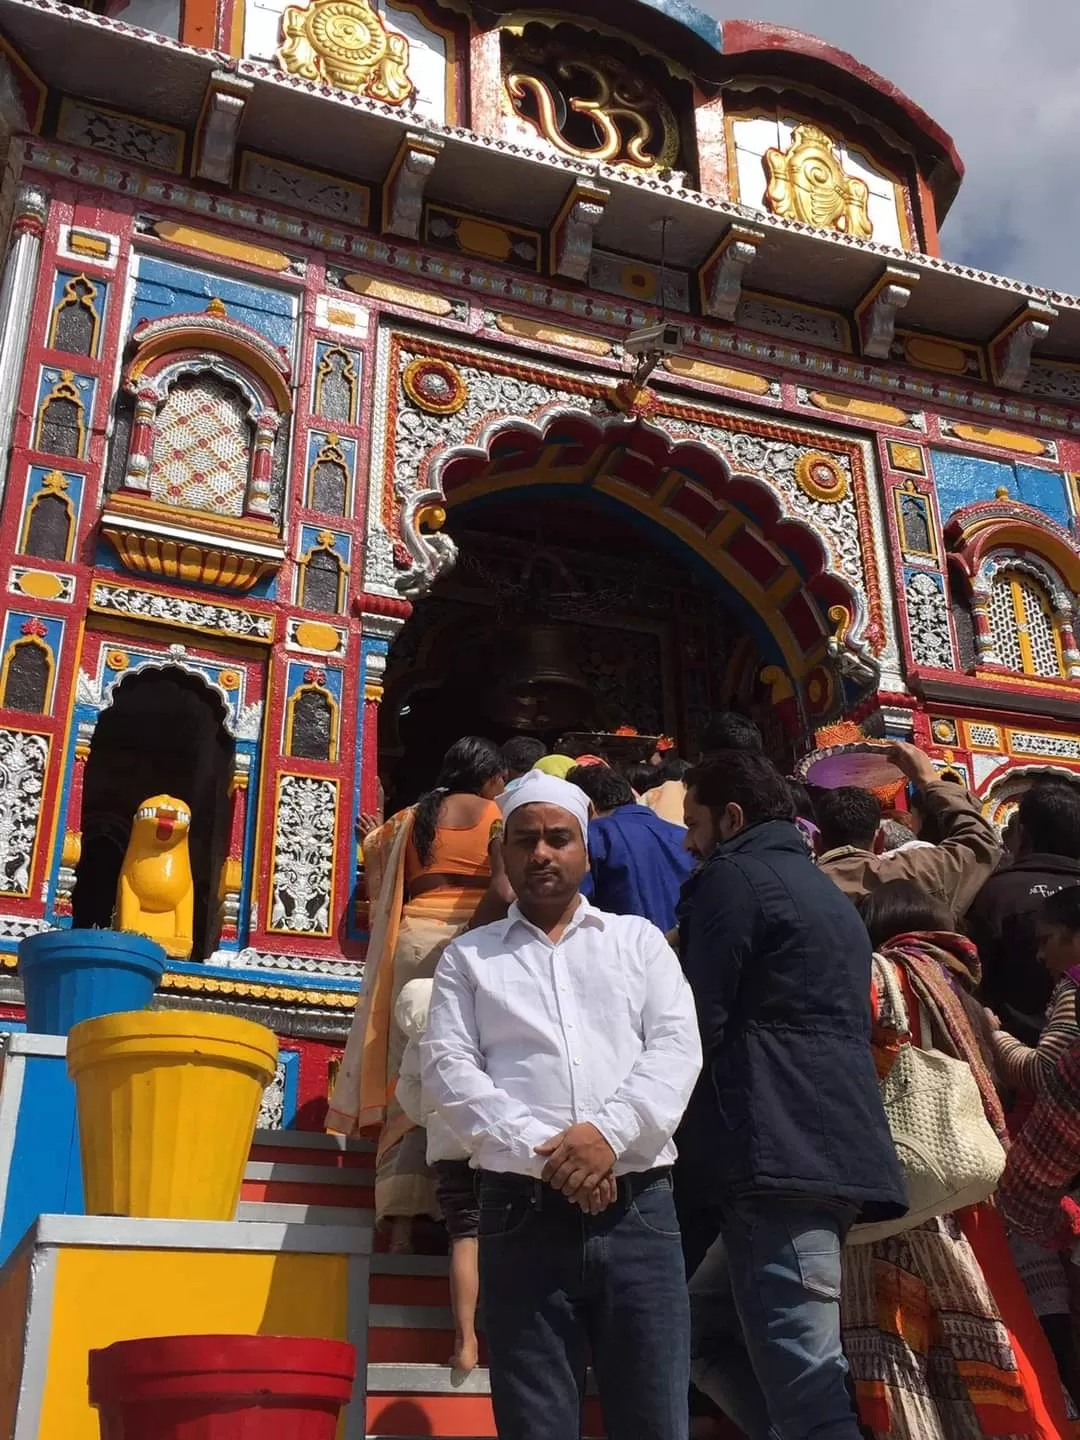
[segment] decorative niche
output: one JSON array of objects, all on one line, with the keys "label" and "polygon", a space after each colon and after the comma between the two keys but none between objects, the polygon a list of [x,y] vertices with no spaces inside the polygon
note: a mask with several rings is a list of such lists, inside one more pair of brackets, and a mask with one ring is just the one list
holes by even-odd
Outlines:
[{"label": "decorative niche", "polygon": [[539,141],[576,160],[621,167],[638,174],[697,171],[693,138],[692,88],[688,77],[674,73],[662,59],[640,52],[618,38],[564,23],[554,16],[549,23],[539,18],[501,31],[502,105],[510,129],[533,144]]},{"label": "decorative niche", "polygon": [[241,591],[278,570],[285,556],[274,490],[281,435],[286,434],[291,411],[290,370],[286,354],[248,326],[231,319],[220,301],[213,301],[205,314],[185,314],[144,322],[132,333],[132,355],[125,369],[109,464],[110,488],[101,528],[126,568],[135,572]]}]

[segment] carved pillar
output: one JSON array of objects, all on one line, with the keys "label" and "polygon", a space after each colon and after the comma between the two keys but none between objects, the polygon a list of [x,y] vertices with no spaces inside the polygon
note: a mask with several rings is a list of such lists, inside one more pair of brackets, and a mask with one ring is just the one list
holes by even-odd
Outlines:
[{"label": "carved pillar", "polygon": [[146,388],[137,393],[124,482],[125,488],[144,493],[150,492],[150,469],[153,439],[153,427],[157,409],[158,397],[154,389]]},{"label": "carved pillar", "polygon": [[94,727],[94,722],[84,720],[79,722],[76,732],[74,759],[71,778],[54,904],[54,911],[57,917],[71,916],[72,911],[72,898],[76,877],[76,868],[81,858],[83,798],[86,763],[89,756]]},{"label": "carved pillar", "polygon": [[1080,651],[1077,647],[1071,613],[1066,610],[1055,611],[1055,622],[1059,630],[1065,671],[1068,679],[1080,679]]},{"label": "carved pillar", "polygon": [[16,193],[8,252],[0,285],[0,314],[5,318],[0,334],[0,460],[5,483],[19,388],[23,378],[26,349],[48,207],[48,197],[40,187],[21,183]]},{"label": "carved pillar", "polygon": [[239,750],[236,755],[234,773],[230,788],[231,809],[228,854],[222,869],[219,886],[219,899],[221,906],[221,922],[220,943],[223,948],[236,948],[240,942],[239,929],[243,880],[243,864],[250,780],[251,755]]},{"label": "carved pillar", "polygon": [[991,624],[989,610],[991,597],[989,591],[975,590],[972,594],[971,604],[977,660],[980,665],[1001,665],[1002,661],[997,652]]},{"label": "carved pillar", "polygon": [[247,513],[264,518],[271,518],[272,513],[270,505],[274,447],[279,426],[279,417],[273,411],[266,411],[259,416],[257,421],[251,481],[246,504]]}]

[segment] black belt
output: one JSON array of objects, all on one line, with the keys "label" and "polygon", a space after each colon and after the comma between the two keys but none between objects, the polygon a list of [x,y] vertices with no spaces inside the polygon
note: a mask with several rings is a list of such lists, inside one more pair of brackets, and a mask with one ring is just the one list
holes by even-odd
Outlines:
[{"label": "black belt", "polygon": [[[564,1195],[538,1179],[517,1174],[480,1170],[478,1174],[479,1192],[482,1199],[485,1193],[508,1194],[527,1199],[537,1210],[552,1202],[571,1204]],[[672,1167],[657,1167],[641,1172],[635,1172],[617,1177],[618,1199],[624,1203],[629,1203],[644,1191],[659,1183],[671,1183]]]}]

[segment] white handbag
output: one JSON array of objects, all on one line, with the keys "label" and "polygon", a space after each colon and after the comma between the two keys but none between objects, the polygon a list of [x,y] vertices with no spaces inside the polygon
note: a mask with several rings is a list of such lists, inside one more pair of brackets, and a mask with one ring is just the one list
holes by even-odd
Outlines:
[{"label": "white handbag", "polygon": [[849,1244],[867,1244],[914,1228],[935,1216],[946,1214],[984,1201],[995,1192],[1006,1163],[1006,1154],[985,1114],[978,1085],[968,1065],[937,1050],[919,1048],[911,1043],[909,1019],[903,991],[892,963],[875,954],[873,964],[874,981],[884,1000],[878,1020],[899,1032],[902,1041],[891,1071],[879,1084],[888,1123],[906,1181],[909,1212],[899,1219],[853,1226],[848,1237]]}]

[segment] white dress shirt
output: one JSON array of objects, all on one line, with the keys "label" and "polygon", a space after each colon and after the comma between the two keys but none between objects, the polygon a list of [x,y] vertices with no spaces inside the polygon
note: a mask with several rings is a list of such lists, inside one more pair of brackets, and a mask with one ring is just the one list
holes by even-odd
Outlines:
[{"label": "white dress shirt", "polygon": [[676,958],[660,931],[643,918],[602,913],[584,900],[557,943],[526,920],[514,904],[506,920],[466,933],[448,946],[438,965],[426,1034],[421,1044],[424,1090],[479,1169],[539,1176],[547,1160],[534,1149],[575,1123],[591,1122],[603,1133],[617,1156],[616,1173],[623,1174],[672,1164],[676,1153],[672,1139],[700,1071],[702,1055],[693,997]]}]

